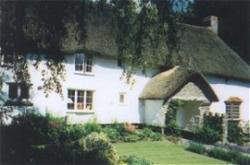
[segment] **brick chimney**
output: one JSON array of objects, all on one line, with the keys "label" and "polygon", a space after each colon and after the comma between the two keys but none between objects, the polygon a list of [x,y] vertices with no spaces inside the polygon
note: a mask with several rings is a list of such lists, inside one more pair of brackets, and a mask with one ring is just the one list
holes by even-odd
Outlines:
[{"label": "brick chimney", "polygon": [[218,21],[218,17],[216,16],[209,16],[205,18],[204,18],[203,22],[206,27],[207,25],[207,28],[214,32],[216,34],[218,34],[218,26],[219,22]]}]

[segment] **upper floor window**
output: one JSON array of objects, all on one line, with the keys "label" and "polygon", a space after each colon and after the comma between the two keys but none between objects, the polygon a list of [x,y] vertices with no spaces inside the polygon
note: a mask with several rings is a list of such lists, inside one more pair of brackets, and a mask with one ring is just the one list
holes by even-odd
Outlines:
[{"label": "upper floor window", "polygon": [[13,100],[17,100],[28,99],[30,98],[30,94],[29,92],[30,88],[30,84],[22,83],[18,83],[14,82],[12,83],[8,83],[9,87],[9,99]]},{"label": "upper floor window", "polygon": [[92,56],[90,56],[83,54],[77,54],[75,58],[75,71],[83,73],[92,73],[93,71],[93,60]]},{"label": "upper floor window", "polygon": [[87,90],[70,90],[72,89],[68,90],[68,97],[70,101],[67,106],[69,108],[67,109],[78,110],[92,110],[93,108],[93,91]]},{"label": "upper floor window", "polygon": [[238,120],[240,117],[240,106],[241,102],[242,102],[240,98],[236,97],[230,97],[226,102],[225,100],[226,108],[226,114],[228,119],[231,120]]}]

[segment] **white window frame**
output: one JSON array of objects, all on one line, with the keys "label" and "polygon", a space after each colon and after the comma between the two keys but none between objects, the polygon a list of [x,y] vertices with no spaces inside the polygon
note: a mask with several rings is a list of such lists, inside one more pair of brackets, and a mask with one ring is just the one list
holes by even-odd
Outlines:
[{"label": "white window frame", "polygon": [[[69,108],[68,105],[70,102],[68,102],[66,106],[67,106],[68,113],[69,112],[94,112],[94,102],[95,92],[94,90],[84,89],[76,89],[71,88],[67,89],[67,96],[68,100],[70,100],[69,95],[69,90],[74,90],[74,108],[72,109]],[[84,92],[83,103],[83,107],[84,105],[83,109],[78,109],[77,104],[78,91],[82,91]],[[92,92],[92,107],[93,108],[89,109],[86,107],[87,105],[86,106],[87,102],[87,92]]]},{"label": "white window frame", "polygon": [[[226,115],[228,119],[229,120],[240,120],[240,104],[242,103],[227,102],[225,102],[225,109]],[[230,111],[239,111],[237,112],[228,112]]]},{"label": "white window frame", "polygon": [[[74,70],[76,74],[82,74],[89,75],[93,75],[94,72],[93,71],[94,68],[93,61],[94,63],[93,58],[94,60],[93,56],[84,54],[82,53],[78,53],[80,54],[76,54],[74,63]],[[80,56],[78,55],[82,56],[83,60],[82,66],[82,70],[76,70],[76,60],[77,56]],[[89,59],[90,61],[91,59],[91,66],[90,64],[91,68],[91,71],[87,71],[87,67],[90,65],[87,63]]]}]

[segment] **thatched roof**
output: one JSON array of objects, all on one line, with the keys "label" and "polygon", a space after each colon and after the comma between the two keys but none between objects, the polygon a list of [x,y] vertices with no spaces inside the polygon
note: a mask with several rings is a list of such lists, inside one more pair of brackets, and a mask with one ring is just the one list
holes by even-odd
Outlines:
[{"label": "thatched roof", "polygon": [[141,93],[139,98],[142,99],[165,99],[167,100],[173,96],[179,91],[181,90],[181,88],[189,82],[193,82],[202,88],[202,89],[204,93],[210,101],[218,101],[218,99],[214,92],[208,83],[202,75],[194,71],[192,71],[182,67],[177,66],[167,71],[161,73],[152,78],[146,85]]},{"label": "thatched roof", "polygon": [[[173,66],[178,65],[184,66],[192,69],[198,72],[209,75],[224,76],[222,77],[237,79],[250,81],[250,69],[249,65],[245,62],[230,48],[215,34],[207,28],[194,26],[183,24],[178,24],[178,37],[179,39],[177,51],[173,52],[175,57],[178,55],[180,58],[179,62],[173,63]],[[89,17],[87,25],[87,38],[85,46],[87,52],[113,57],[116,57],[118,54],[118,49],[116,41],[117,31],[118,33],[117,27],[112,24],[112,20],[103,19],[102,17],[94,18]],[[162,41],[158,54],[163,54],[166,58],[167,46]],[[144,54],[151,53],[152,50],[149,47]],[[160,61],[164,61],[161,58]]]},{"label": "thatched roof", "polygon": [[237,79],[250,81],[250,68],[248,64],[244,61],[227,45],[213,32],[206,28],[188,25],[182,24],[179,27],[180,47],[177,53],[179,54],[182,60],[181,63],[190,67],[194,70],[200,72],[204,74],[220,76]]}]

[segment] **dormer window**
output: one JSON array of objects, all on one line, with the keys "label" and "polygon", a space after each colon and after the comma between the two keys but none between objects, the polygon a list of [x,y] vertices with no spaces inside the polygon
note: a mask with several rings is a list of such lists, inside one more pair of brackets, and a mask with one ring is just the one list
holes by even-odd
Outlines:
[{"label": "dormer window", "polygon": [[75,71],[79,73],[92,73],[93,71],[92,65],[93,66],[92,56],[87,55],[83,54],[77,54],[75,58]]},{"label": "dormer window", "polygon": [[240,98],[236,97],[229,97],[229,99],[225,101],[226,107],[226,114],[228,119],[231,120],[239,120],[240,118],[240,105],[242,101]]}]

